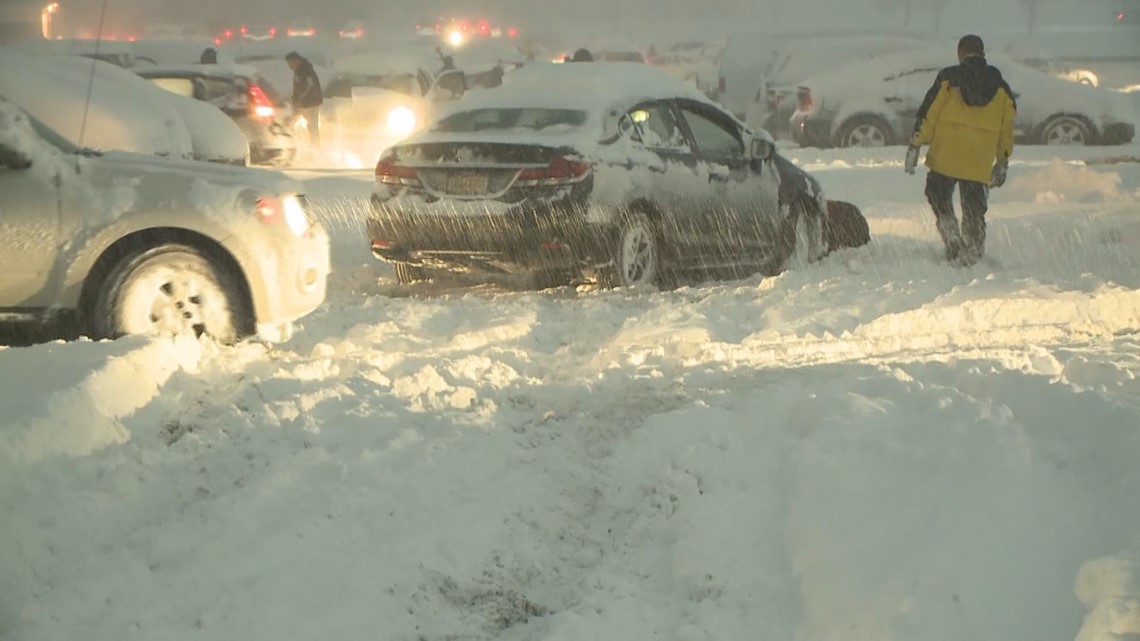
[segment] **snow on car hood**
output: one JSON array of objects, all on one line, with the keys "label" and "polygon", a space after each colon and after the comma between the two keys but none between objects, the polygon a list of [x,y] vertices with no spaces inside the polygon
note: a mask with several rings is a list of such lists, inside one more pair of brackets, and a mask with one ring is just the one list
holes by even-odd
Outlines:
[{"label": "snow on car hood", "polygon": [[235,216],[250,216],[257,197],[301,194],[301,185],[283,174],[273,171],[200,162],[156,158],[146,155],[121,152],[110,152],[100,156],[80,159],[80,177],[98,193],[102,208],[96,215],[113,219],[133,212],[178,211],[189,207],[222,222],[232,221]]}]

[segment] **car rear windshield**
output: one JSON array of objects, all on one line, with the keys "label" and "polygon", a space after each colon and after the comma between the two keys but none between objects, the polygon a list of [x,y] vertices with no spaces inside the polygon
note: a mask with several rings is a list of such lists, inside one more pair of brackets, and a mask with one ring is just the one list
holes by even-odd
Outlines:
[{"label": "car rear windshield", "polygon": [[419,95],[417,78],[412,74],[367,75],[355,74],[339,74],[332,79],[325,91],[325,96],[333,98],[352,98],[352,88],[359,87],[364,87],[388,90],[411,96]]},{"label": "car rear windshield", "polygon": [[510,130],[519,129],[535,131],[553,128],[571,129],[583,125],[587,119],[587,112],[577,110],[538,108],[485,108],[455,113],[439,121],[431,130],[438,132],[466,133],[493,130]]}]

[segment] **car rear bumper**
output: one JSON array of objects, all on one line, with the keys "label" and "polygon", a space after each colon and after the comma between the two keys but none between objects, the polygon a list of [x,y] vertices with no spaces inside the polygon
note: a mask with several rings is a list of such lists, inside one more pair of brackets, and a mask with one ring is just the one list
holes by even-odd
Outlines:
[{"label": "car rear bumper", "polygon": [[790,121],[792,138],[798,144],[802,146],[826,148],[831,147],[830,121],[797,112],[791,117]]},{"label": "car rear bumper", "polygon": [[508,208],[500,203],[479,201],[422,207],[394,206],[373,197],[373,213],[366,226],[373,256],[382,260],[461,272],[517,274],[541,271],[577,271],[606,260],[608,247],[612,244],[613,217],[585,204],[572,205],[568,203]]},{"label": "car rear bumper", "polygon": [[1134,139],[1135,133],[1135,126],[1130,123],[1117,122],[1106,125],[1101,133],[1101,144],[1109,145],[1124,144],[1129,143]]},{"label": "car rear bumper", "polygon": [[321,226],[315,225],[303,236],[297,236],[282,225],[271,233],[249,234],[228,238],[224,245],[236,257],[244,272],[249,286],[255,321],[259,332],[268,340],[286,340],[289,332],[285,331],[277,332],[274,328],[288,328],[293,321],[312,312],[322,304],[326,295],[327,280],[331,270],[329,236]]}]

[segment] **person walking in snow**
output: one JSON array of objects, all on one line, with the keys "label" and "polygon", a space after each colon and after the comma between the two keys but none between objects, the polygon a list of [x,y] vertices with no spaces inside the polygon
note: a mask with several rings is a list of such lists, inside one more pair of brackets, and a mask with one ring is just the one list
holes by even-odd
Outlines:
[{"label": "person walking in snow", "polygon": [[323,103],[323,96],[320,81],[312,64],[298,53],[294,51],[286,55],[287,63],[294,73],[293,84],[293,105],[296,111],[306,119],[311,144],[315,147],[320,147],[320,134],[319,129],[320,107]]},{"label": "person walking in snow", "polygon": [[[1005,182],[1009,159],[1013,150],[1013,123],[1016,113],[1014,93],[998,69],[987,64],[982,38],[968,34],[960,39],[957,50],[959,65],[941,69],[919,109],[904,166],[907,174],[914,174],[920,148],[929,143],[925,164],[930,170],[927,176],[925,194],[935,214],[937,229],[945,245],[947,259],[954,265],[967,266],[976,263],[984,253],[989,189],[1002,186]],[[955,185],[959,189],[962,212],[961,226],[956,216],[953,201]]]}]

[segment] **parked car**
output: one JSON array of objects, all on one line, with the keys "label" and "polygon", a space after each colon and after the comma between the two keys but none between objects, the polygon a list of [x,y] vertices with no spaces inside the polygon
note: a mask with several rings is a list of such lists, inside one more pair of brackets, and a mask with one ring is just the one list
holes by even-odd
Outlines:
[{"label": "parked car", "polygon": [[[914,127],[917,111],[940,69],[953,63],[953,53],[935,49],[915,51],[878,57],[870,62],[847,66],[801,83],[798,96],[798,108],[791,118],[793,135],[803,145],[824,147],[877,146],[905,144]],[[1131,107],[1118,93],[1066,81],[1030,68],[1000,54],[989,54],[988,60],[999,68],[1013,90],[1018,109],[1014,125],[1016,142],[1026,144],[1120,144],[1130,142],[1135,134]]]},{"label": "parked car", "polygon": [[258,42],[275,39],[278,34],[278,28],[270,24],[260,23],[257,23],[239,27],[239,33],[242,40],[252,42]]},{"label": "parked car", "polygon": [[324,88],[325,103],[322,108],[324,136],[340,149],[369,144],[377,153],[389,145],[411,134],[429,120],[439,104],[457,100],[481,75],[471,77],[456,69],[434,71],[441,63],[435,53],[413,51],[397,54],[382,52],[362,53],[340,58]]},{"label": "parked car", "polygon": [[728,40],[706,42],[702,41],[693,41],[676,43],[668,47],[664,52],[651,55],[647,62],[694,86],[703,93],[709,94],[714,91],[717,77],[720,56],[726,45]]},{"label": "parked car", "polygon": [[296,155],[296,142],[287,124],[292,111],[272,85],[252,67],[239,65],[187,65],[140,69],[135,72],[155,85],[172,93],[208,103],[219,109],[234,121],[249,144],[250,161],[254,164],[289,165]]},{"label": "parked car", "polygon": [[764,116],[749,115],[749,108],[768,97],[768,88],[795,85],[808,77],[828,71],[855,58],[920,48],[930,40],[929,34],[879,29],[831,29],[748,31],[731,35],[719,58],[719,72],[713,99],[752,127],[760,127],[765,121]]},{"label": "parked car", "polygon": [[217,108],[160,90],[131,72],[111,64],[72,55],[28,55],[12,51],[0,51],[0,95],[31,112],[74,144],[99,150],[118,150],[238,165],[248,164],[249,146],[236,125]]},{"label": "parked car", "polygon": [[359,39],[365,36],[366,31],[363,21],[355,20],[347,23],[341,27],[338,33],[339,38],[344,39]]},{"label": "parked car", "polygon": [[245,168],[226,167],[120,152],[99,153],[79,148],[8,100],[0,98],[0,223],[5,230],[0,242],[0,311],[6,319],[36,324],[68,322],[92,337],[115,337],[126,334],[205,334],[227,342],[255,333],[269,340],[286,340],[293,322],[323,303],[329,267],[329,242],[325,231],[310,220],[299,185],[281,174]]},{"label": "parked car", "polygon": [[[375,257],[393,263],[397,280],[405,284],[429,276],[433,270],[532,277],[544,285],[592,280],[604,286],[657,285],[685,272],[745,274],[780,272],[799,244],[806,259],[818,259],[828,251],[828,204],[817,181],[778,154],[766,132],[753,132],[689,85],[645,64],[615,62],[606,64],[533,65],[512,72],[499,90],[471,92],[424,129],[386,151],[378,162],[367,231]],[[849,215],[862,219],[856,208],[841,208]]]},{"label": "parked car", "polygon": [[[749,127],[766,129],[776,138],[790,139],[789,119],[797,108],[796,97],[799,82],[830,71],[840,66],[866,61],[881,55],[930,47],[930,41],[906,35],[883,34],[874,36],[843,35],[775,41],[770,64],[757,76],[755,93],[744,114],[743,120]],[[955,43],[947,40],[947,50],[954,50]],[[745,76],[737,76],[733,82],[745,82]]]}]

